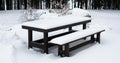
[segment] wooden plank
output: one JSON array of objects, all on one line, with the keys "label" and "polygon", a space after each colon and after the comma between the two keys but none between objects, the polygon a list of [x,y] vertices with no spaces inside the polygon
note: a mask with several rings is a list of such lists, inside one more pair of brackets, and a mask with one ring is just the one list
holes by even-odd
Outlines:
[{"label": "wooden plank", "polygon": [[[68,34],[75,32],[76,32],[76,30],[72,30],[72,31],[65,32],[60,34],[48,37],[48,41],[49,41],[54,38],[61,36]],[[34,41],[35,42],[39,43],[43,43],[43,39],[38,40]]]},{"label": "wooden plank", "polygon": [[[74,40],[68,43],[73,43],[74,42],[85,38],[98,33],[105,31],[103,30],[100,31],[93,34],[87,35],[89,36],[82,37],[78,39]],[[64,43],[64,45],[65,45],[65,44]]]},{"label": "wooden plank", "polygon": [[77,49],[90,43],[94,41],[95,40],[91,40],[87,41],[77,45],[70,48],[69,51],[72,51]]},{"label": "wooden plank", "polygon": [[37,28],[29,26],[22,25],[22,28],[25,29],[37,31],[42,32],[47,32],[47,30],[39,28]]},{"label": "wooden plank", "polygon": [[44,49],[44,47],[42,43],[36,43],[32,42],[31,45],[32,43],[32,47],[36,47],[39,48]]},{"label": "wooden plank", "polygon": [[29,26],[22,25],[22,27],[23,29],[27,29],[36,31],[43,32],[50,32],[61,29],[67,28],[78,25],[83,24],[85,24],[91,22],[91,20],[86,20],[86,21],[75,23],[70,24],[66,25],[53,28],[47,29],[37,28]]},{"label": "wooden plank", "polygon": [[[34,47],[42,48],[43,50],[44,40],[45,39],[39,39],[41,40],[32,41],[32,42],[31,46]],[[54,38],[64,35],[75,32],[74,29],[73,31],[67,32],[65,32],[61,34],[56,35],[49,37],[48,36],[48,41],[49,41]],[[48,48],[56,45],[54,44],[48,43]],[[42,47],[39,46],[43,45],[42,46]]]},{"label": "wooden plank", "polygon": [[66,28],[71,27],[78,25],[88,23],[92,21],[90,20],[86,20],[86,21],[75,23],[70,24],[66,25],[53,28],[49,29],[47,29],[49,33],[50,32],[57,30]]}]

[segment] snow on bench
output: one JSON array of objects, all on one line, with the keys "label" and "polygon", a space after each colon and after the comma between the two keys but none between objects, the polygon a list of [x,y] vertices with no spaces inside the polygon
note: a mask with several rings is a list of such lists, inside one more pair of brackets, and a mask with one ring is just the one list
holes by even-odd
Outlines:
[{"label": "snow on bench", "polygon": [[104,29],[100,28],[95,29],[97,28],[89,28],[91,29],[87,29],[80,31],[79,31],[69,34],[59,37],[55,38],[50,41],[50,43],[59,44],[57,45],[62,45],[73,41],[78,39],[86,37],[93,34],[97,34],[96,33],[104,31]]},{"label": "snow on bench", "polygon": [[[86,43],[90,42],[92,42],[96,41],[100,43],[100,33],[106,30],[102,29],[103,28],[90,28],[88,29],[84,29],[86,30],[79,31],[72,33],[59,37],[55,38],[50,41],[50,43],[57,44],[58,46],[58,55],[63,56],[69,56],[69,51],[75,50],[75,49],[80,48],[78,47],[82,44],[79,45],[79,44],[73,47],[69,48],[69,44],[76,41],[77,40],[85,38],[90,36],[92,38]],[[96,39],[94,36],[96,33]],[[87,42],[83,42],[85,43]],[[76,47],[77,47],[78,48],[76,48]]]}]

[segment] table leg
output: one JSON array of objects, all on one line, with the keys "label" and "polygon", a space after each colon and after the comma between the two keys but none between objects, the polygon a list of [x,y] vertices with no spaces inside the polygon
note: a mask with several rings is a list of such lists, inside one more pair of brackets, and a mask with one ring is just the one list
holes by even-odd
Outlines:
[{"label": "table leg", "polygon": [[83,24],[83,29],[86,29],[86,24],[87,23]]},{"label": "table leg", "polygon": [[[83,26],[83,30],[86,29],[86,23],[84,23]],[[86,39],[85,37],[84,40]]]},{"label": "table leg", "polygon": [[32,48],[32,43],[31,45],[32,39],[32,30],[28,30],[28,49],[31,48]]},{"label": "table leg", "polygon": [[97,33],[97,37],[96,40],[100,45],[100,33]]},{"label": "table leg", "polygon": [[44,32],[44,53],[48,54],[48,32]]},{"label": "table leg", "polygon": [[72,31],[72,27],[70,25],[69,30],[69,32]]}]

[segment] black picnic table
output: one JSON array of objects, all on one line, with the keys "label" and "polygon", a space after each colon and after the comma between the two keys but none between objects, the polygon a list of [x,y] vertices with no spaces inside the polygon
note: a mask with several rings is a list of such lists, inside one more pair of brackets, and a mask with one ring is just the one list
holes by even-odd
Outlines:
[{"label": "black picnic table", "polygon": [[[55,44],[50,44],[49,41],[54,38],[57,37],[61,36],[62,35],[68,34],[76,31],[72,29],[73,26],[82,25],[83,25],[83,29],[86,29],[86,24],[92,21],[91,20],[91,19],[86,17],[82,18],[71,18],[73,17],[66,19],[60,18],[56,19],[58,18],[54,19],[51,19],[47,20],[49,19],[44,20],[40,20],[29,22],[26,24],[26,23],[22,25],[23,30],[24,29],[27,29],[28,31],[28,48],[36,47],[41,49],[45,52],[43,53],[47,53],[48,54],[49,53],[48,49],[50,49],[48,48],[52,46]],[[36,31],[44,33],[43,34],[43,39],[38,40],[34,41],[33,40],[33,31]],[[67,28],[69,29],[68,32],[66,32],[56,35],[49,37],[48,38],[48,33],[51,32],[56,31],[62,29],[64,29]]]}]

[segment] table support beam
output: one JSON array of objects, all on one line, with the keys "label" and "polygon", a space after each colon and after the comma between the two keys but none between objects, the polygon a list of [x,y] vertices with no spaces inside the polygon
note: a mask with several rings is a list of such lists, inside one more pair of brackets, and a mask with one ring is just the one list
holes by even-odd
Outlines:
[{"label": "table support beam", "polygon": [[86,29],[86,23],[83,24],[83,29]]},{"label": "table support beam", "polygon": [[32,30],[28,30],[28,49],[31,48],[32,48],[32,43],[31,45],[32,39]]},{"label": "table support beam", "polygon": [[44,53],[48,54],[48,32],[44,32]]},{"label": "table support beam", "polygon": [[70,25],[69,30],[69,32],[72,31],[72,27]]}]

